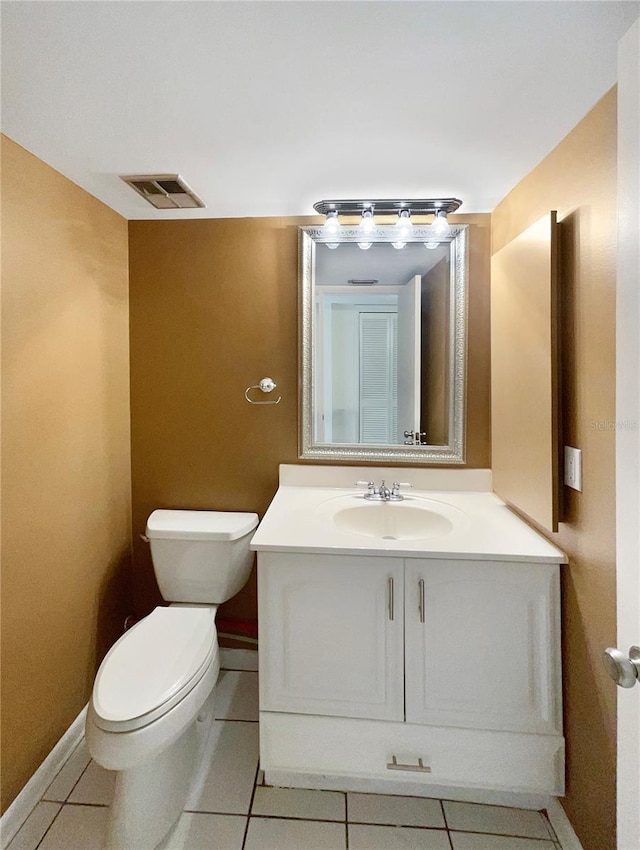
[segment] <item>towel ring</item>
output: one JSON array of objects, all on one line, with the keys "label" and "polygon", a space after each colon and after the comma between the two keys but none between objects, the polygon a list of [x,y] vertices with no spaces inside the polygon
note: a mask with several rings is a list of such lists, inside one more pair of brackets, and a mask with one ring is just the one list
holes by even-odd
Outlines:
[{"label": "towel ring", "polygon": [[274,405],[279,404],[281,400],[281,395],[275,400],[257,401],[252,399],[249,394],[251,390],[258,389],[265,393],[270,393],[276,388],[276,384],[270,377],[264,377],[257,385],[253,385],[245,389],[245,398],[250,404],[259,405]]}]

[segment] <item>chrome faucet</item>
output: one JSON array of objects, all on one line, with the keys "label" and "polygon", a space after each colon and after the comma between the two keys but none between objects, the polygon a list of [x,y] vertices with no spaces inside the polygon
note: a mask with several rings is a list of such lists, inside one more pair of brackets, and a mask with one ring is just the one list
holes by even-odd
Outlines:
[{"label": "chrome faucet", "polygon": [[401,501],[405,498],[400,492],[400,487],[411,487],[412,485],[407,482],[393,482],[391,491],[386,485],[384,479],[376,489],[374,482],[360,481],[356,481],[356,486],[366,486],[368,489],[364,496],[364,500],[375,501]]}]

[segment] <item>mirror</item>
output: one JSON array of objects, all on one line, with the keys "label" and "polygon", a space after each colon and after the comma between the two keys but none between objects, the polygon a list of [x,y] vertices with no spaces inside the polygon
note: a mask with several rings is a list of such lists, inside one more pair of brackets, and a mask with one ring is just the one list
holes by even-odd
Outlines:
[{"label": "mirror", "polygon": [[301,355],[300,420],[300,458],[362,460],[453,464],[464,463],[467,281],[468,253],[465,225],[451,225],[449,235],[434,243],[430,228],[417,226],[403,248],[395,249],[396,227],[383,224],[368,237],[372,247],[362,251],[356,228],[341,227],[340,236],[326,237],[321,227],[300,227],[300,329]]}]

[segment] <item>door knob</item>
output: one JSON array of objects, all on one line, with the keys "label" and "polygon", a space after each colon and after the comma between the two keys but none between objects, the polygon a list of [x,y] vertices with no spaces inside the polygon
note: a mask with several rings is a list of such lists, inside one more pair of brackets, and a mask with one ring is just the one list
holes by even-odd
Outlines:
[{"label": "door knob", "polygon": [[608,673],[618,686],[628,688],[633,687],[640,678],[640,647],[636,646],[632,646],[629,650],[628,656],[616,648],[607,648],[604,653],[603,660]]}]

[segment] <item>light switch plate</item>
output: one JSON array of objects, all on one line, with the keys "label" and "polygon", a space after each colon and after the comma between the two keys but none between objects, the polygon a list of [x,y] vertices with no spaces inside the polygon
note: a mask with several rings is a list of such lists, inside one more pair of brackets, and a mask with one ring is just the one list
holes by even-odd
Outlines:
[{"label": "light switch plate", "polygon": [[565,446],[564,451],[564,484],[578,491],[582,492],[582,454],[581,450],[569,446]]}]

